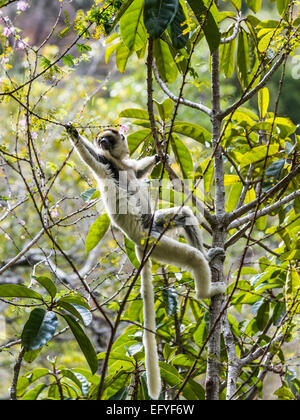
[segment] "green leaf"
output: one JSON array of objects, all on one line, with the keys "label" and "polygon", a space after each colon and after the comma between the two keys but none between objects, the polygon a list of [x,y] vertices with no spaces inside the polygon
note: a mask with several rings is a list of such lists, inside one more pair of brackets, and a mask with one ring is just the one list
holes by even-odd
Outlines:
[{"label": "green leaf", "polygon": [[84,326],[86,326],[90,325],[93,319],[92,316],[91,312],[86,308],[82,306],[76,304],[63,301],[59,300],[59,306],[71,313],[71,314],[77,318],[82,322]]},{"label": "green leaf", "polygon": [[173,127],[173,131],[177,133],[182,134],[193,139],[202,144],[205,144],[205,142],[211,142],[211,135],[209,131],[199,125],[187,122],[184,122],[176,121]]},{"label": "green leaf", "polygon": [[143,22],[143,0],[135,0],[129,7],[126,12],[123,16],[120,21],[120,31],[122,39],[125,44],[129,50],[137,51],[143,48],[147,40],[146,31]]},{"label": "green leaf", "polygon": [[248,7],[255,13],[256,13],[261,9],[262,1],[263,0],[246,0]]},{"label": "green leaf", "polygon": [[41,384],[39,385],[38,385],[31,390],[26,393],[22,396],[21,400],[25,400],[32,401],[37,400],[37,399],[41,393],[47,386],[46,384]]},{"label": "green leaf", "polygon": [[75,57],[69,54],[67,54],[63,56],[63,60],[64,64],[70,67],[74,67],[75,63],[74,64],[74,59]]},{"label": "green leaf", "polygon": [[240,11],[242,4],[242,0],[230,0],[231,4],[235,7],[237,11]]},{"label": "green leaf", "polygon": [[165,122],[170,119],[170,118],[172,115],[174,107],[174,104],[172,100],[168,98],[161,103],[154,101],[157,108],[160,116],[163,121]]},{"label": "green leaf", "polygon": [[189,33],[182,33],[184,32],[188,29],[188,25],[186,24],[187,18],[182,7],[180,3],[179,4],[178,10],[170,26],[170,30],[172,43],[175,49],[181,49],[185,47],[189,39]]},{"label": "green leaf", "polygon": [[[176,368],[164,362],[159,362],[160,369],[162,380],[166,382],[170,386],[179,389],[180,385],[182,384],[183,378],[178,372]],[[205,393],[202,386],[191,379],[187,383],[182,392],[185,399],[190,400],[205,400]]]},{"label": "green leaf", "polygon": [[36,381],[48,375],[49,375],[49,369],[43,368],[39,368],[25,373],[27,374],[21,377],[20,376],[17,386],[17,393],[18,395],[22,395],[26,389]]},{"label": "green leaf", "polygon": [[149,120],[149,116],[148,111],[138,108],[130,108],[123,110],[119,115],[120,118],[128,118],[145,120]]},{"label": "green leaf", "polygon": [[222,47],[221,60],[222,71],[223,69],[224,74],[227,79],[232,77],[234,73],[235,69],[235,56],[236,40],[233,40],[232,42],[225,44]]},{"label": "green leaf", "polygon": [[281,175],[285,165],[285,159],[279,159],[272,163],[267,169],[265,173],[265,175],[263,183],[263,192],[267,191],[278,183],[281,177]]},{"label": "green leaf", "polygon": [[250,66],[249,61],[249,51],[248,38],[246,32],[242,31],[239,34],[238,39],[237,62],[237,72],[238,78],[242,88],[245,89],[248,87],[248,79]]},{"label": "green leaf", "polygon": [[28,320],[24,327],[21,337],[22,344],[24,348],[28,351],[32,351],[37,350],[41,348],[52,339],[55,333],[57,327],[58,321],[55,313],[51,311],[47,311],[41,308],[37,308],[32,311]]},{"label": "green leaf", "polygon": [[177,298],[176,289],[171,287],[163,290],[162,294],[164,303],[165,303],[167,311],[168,316],[172,316],[176,313],[177,309]]},{"label": "green leaf", "polygon": [[140,264],[136,256],[135,249],[135,244],[131,241],[124,235],[124,241],[126,253],[129,259],[133,266],[137,269],[139,269],[140,265]]},{"label": "green leaf", "polygon": [[175,82],[177,78],[178,73],[178,69],[173,57],[170,51],[168,44],[162,40],[159,39],[154,41],[154,54],[158,71],[161,78],[164,82],[171,83]]},{"label": "green leaf", "polygon": [[285,298],[287,307],[287,311],[288,310],[296,309],[298,306],[297,313],[300,313],[299,303],[297,306],[296,300],[297,301],[299,301],[300,295],[300,277],[298,272],[296,268],[292,267],[290,267],[290,268],[287,275],[285,289]]},{"label": "green leaf", "polygon": [[79,295],[77,296],[67,296],[60,298],[57,302],[58,306],[63,302],[65,302],[74,305],[78,305],[90,310],[90,306],[89,305],[85,299]]},{"label": "green leaf", "polygon": [[268,148],[267,146],[259,146],[252,149],[243,156],[241,162],[241,168],[242,168],[252,163],[253,163],[264,160],[268,153],[268,157],[272,156],[278,153],[279,149],[279,145],[272,145]]},{"label": "green leaf", "polygon": [[34,299],[43,300],[43,296],[36,292],[26,287],[21,285],[10,284],[6,284],[4,285],[0,285],[0,297],[7,298],[29,298]]},{"label": "green leaf", "polygon": [[43,276],[39,277],[33,276],[34,279],[48,291],[49,295],[54,299],[57,293],[57,289],[56,286],[50,278]]},{"label": "green leaf", "polygon": [[74,319],[74,318],[68,315],[63,315],[70,328],[77,342],[83,353],[90,368],[92,373],[95,374],[98,369],[98,362],[97,355],[93,346],[90,340],[85,333],[79,324]]},{"label": "green leaf", "polygon": [[67,369],[63,369],[61,370],[61,374],[64,378],[68,378],[69,379],[76,384],[81,391],[83,395],[87,395],[89,390],[89,384],[86,378],[82,375],[79,373],[71,371],[73,370]]},{"label": "green leaf", "polygon": [[258,105],[261,119],[264,119],[266,115],[268,110],[270,97],[268,88],[264,88],[260,90],[258,94]]},{"label": "green leaf", "polygon": [[125,0],[118,11],[118,12],[111,26],[107,32],[107,36],[108,35],[111,33],[126,11],[130,6],[133,2],[135,0]]},{"label": "green leaf", "polygon": [[277,8],[280,15],[283,15],[287,8],[290,2],[290,0],[277,0]]},{"label": "green leaf", "polygon": [[108,229],[110,225],[110,220],[107,214],[106,213],[102,215],[91,225],[86,241],[86,252],[87,254],[96,247],[103,238]]},{"label": "green leaf", "polygon": [[144,23],[148,32],[154,39],[158,39],[168,27],[175,17],[178,9],[179,0],[144,0]]},{"label": "green leaf", "polygon": [[41,352],[42,348],[40,348],[40,349],[32,351],[26,351],[24,354],[24,361],[27,363],[31,363],[38,357]]},{"label": "green leaf", "polygon": [[82,199],[84,202],[88,202],[93,199],[96,199],[100,197],[100,193],[99,192],[96,188],[93,188],[86,191],[81,194]]},{"label": "green leaf", "polygon": [[118,70],[122,73],[124,73],[126,68],[127,63],[129,58],[132,54],[132,51],[122,42],[118,47],[116,51],[116,63]]},{"label": "green leaf", "polygon": [[[209,2],[205,2],[201,0],[187,0],[194,13],[199,23],[203,28],[204,33],[211,52],[212,54],[220,46],[221,36],[218,25],[214,16],[214,15],[218,16],[218,11],[214,3],[210,1]],[[205,6],[211,6],[210,10]],[[203,23],[205,19],[204,26]]]},{"label": "green leaf", "polygon": [[172,149],[174,153],[176,161],[179,165],[184,179],[188,179],[192,176],[194,168],[193,167],[193,161],[190,152],[188,148],[177,135],[173,133],[172,137],[171,138],[171,143]]},{"label": "green leaf", "polygon": [[151,130],[149,129],[143,129],[130,134],[127,138],[128,145],[130,153],[131,154],[133,154],[138,148],[141,144],[151,137]]}]

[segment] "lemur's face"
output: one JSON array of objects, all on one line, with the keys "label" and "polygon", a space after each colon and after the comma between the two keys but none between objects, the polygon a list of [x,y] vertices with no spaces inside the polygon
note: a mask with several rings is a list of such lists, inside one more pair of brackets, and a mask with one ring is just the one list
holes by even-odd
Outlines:
[{"label": "lemur's face", "polygon": [[116,159],[121,159],[125,157],[129,152],[127,142],[125,136],[118,131],[113,129],[108,129],[103,132],[96,140],[96,144],[100,149],[102,154],[107,157],[111,156]]}]

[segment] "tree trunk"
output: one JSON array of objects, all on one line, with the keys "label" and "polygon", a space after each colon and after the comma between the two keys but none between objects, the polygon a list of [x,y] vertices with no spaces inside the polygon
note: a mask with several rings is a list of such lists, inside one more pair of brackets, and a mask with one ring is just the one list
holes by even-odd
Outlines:
[{"label": "tree trunk", "polygon": [[[215,225],[211,227],[213,228],[213,236],[212,245],[214,248],[219,247],[224,249],[225,235],[225,199],[224,170],[222,150],[218,143],[221,135],[221,120],[218,115],[220,111],[220,91],[219,68],[219,50],[216,50],[212,55],[211,65],[212,77],[212,149],[214,153],[215,187]],[[219,400],[220,376],[220,343],[222,319],[220,315],[224,302],[224,296],[216,296],[211,298],[210,309],[210,338],[208,344],[208,358],[206,382],[206,396],[207,400]],[[211,261],[212,278],[212,282],[223,281],[223,271],[224,259],[222,255],[219,255]]]}]

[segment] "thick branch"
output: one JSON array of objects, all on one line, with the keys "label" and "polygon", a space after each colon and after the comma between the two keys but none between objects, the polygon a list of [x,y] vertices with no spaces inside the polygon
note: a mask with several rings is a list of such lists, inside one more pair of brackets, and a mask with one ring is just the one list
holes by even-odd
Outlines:
[{"label": "thick branch", "polygon": [[[229,224],[234,221],[235,223],[239,217],[248,212],[257,206],[258,202],[262,203],[268,198],[278,192],[283,188],[287,186],[291,180],[297,176],[300,172],[300,165],[299,165],[294,169],[272,188],[259,198],[239,208],[228,215],[227,220]],[[232,229],[232,225],[230,225],[228,230]]]},{"label": "thick branch", "polygon": [[232,35],[226,38],[222,38],[221,40],[221,44],[226,44],[232,42],[237,37],[239,32],[240,26],[242,20],[242,16],[241,11],[238,15],[237,21],[234,28],[233,33]]},{"label": "thick branch", "polygon": [[166,94],[173,102],[178,103],[178,102],[183,105],[199,110],[203,112],[209,116],[211,116],[211,109],[200,103],[196,103],[183,98],[179,98],[171,92],[167,86],[162,80],[159,75],[156,65],[153,62],[153,71],[157,82],[161,88]]},{"label": "thick branch", "polygon": [[243,218],[239,219],[232,223],[229,227],[229,229],[234,229],[254,219],[252,218],[254,217],[259,218],[269,214],[298,197],[300,197],[300,190],[298,190],[294,192],[275,203],[269,206],[268,206],[257,212],[253,212]]}]

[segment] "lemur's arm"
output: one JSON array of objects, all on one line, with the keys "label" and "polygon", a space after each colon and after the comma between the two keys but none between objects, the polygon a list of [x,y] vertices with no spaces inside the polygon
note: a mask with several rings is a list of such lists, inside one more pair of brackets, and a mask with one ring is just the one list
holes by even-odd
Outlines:
[{"label": "lemur's arm", "polygon": [[102,170],[104,175],[104,169],[102,169],[102,166],[98,156],[89,142],[79,134],[75,127],[70,123],[66,125],[66,129],[70,137],[71,141],[78,153],[81,158],[89,167],[100,175],[101,175]]},{"label": "lemur's arm", "polygon": [[[138,161],[132,161],[134,162],[133,169],[135,170],[136,176],[138,179],[142,179],[148,176],[156,165],[161,161],[160,157],[158,155],[154,155],[154,156],[144,158]],[[165,158],[168,159],[168,157],[166,154]]]}]

